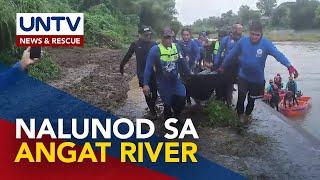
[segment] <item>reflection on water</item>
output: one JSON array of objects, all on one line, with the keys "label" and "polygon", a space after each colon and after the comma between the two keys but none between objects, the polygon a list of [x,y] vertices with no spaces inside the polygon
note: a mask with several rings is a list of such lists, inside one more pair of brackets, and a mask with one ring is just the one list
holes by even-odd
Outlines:
[{"label": "reflection on water", "polygon": [[[312,97],[312,106],[308,113],[303,117],[291,119],[298,123],[309,132],[315,136],[320,140],[320,80],[320,43],[296,42],[282,42],[280,43],[276,43],[277,48],[285,54],[300,73],[300,77],[296,80],[298,85],[298,89],[302,91],[304,95]],[[288,79],[288,73],[287,69],[276,61],[273,57],[269,57],[266,66],[266,80],[273,79],[276,73],[280,73],[283,77],[284,83],[286,83]]]}]

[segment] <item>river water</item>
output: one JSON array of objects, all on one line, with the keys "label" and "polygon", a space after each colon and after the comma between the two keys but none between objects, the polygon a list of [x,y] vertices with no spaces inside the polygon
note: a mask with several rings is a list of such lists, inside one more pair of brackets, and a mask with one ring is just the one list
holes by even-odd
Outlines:
[{"label": "river water", "polygon": [[[299,77],[296,81],[298,85],[298,89],[302,91],[305,96],[312,96],[312,106],[307,114],[303,117],[291,118],[291,121],[297,123],[307,131],[320,140],[320,60],[320,42],[316,43],[304,42],[279,42],[275,44],[279,50],[283,52],[290,60],[299,72]],[[288,73],[287,69],[276,61],[273,57],[269,56],[267,62],[265,71],[266,77],[266,81],[273,78],[277,73],[281,73],[283,77],[284,86],[288,79]]]}]

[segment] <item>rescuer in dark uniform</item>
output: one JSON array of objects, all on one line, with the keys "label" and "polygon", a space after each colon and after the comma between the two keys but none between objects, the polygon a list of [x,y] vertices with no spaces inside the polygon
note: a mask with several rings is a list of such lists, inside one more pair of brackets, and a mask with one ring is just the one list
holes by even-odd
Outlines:
[{"label": "rescuer in dark uniform", "polygon": [[[123,74],[124,72],[124,67],[126,63],[127,63],[134,53],[135,53],[136,57],[137,69],[137,73],[136,71],[139,81],[139,85],[141,88],[143,87],[144,73],[145,68],[146,64],[146,60],[150,49],[155,45],[157,45],[155,41],[152,40],[152,32],[151,27],[146,26],[142,25],[139,31],[140,36],[138,40],[132,43],[129,48],[120,65],[120,73]],[[157,97],[157,86],[154,72],[153,72],[150,78],[149,85],[150,89],[150,93],[146,95],[145,96],[146,102],[152,116],[156,116],[156,109],[155,105]]]}]

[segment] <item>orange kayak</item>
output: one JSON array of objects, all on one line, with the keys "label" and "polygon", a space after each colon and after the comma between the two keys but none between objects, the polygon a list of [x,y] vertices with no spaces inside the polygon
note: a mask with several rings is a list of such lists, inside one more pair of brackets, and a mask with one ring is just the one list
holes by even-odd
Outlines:
[{"label": "orange kayak", "polygon": [[287,105],[286,109],[284,106],[284,100],[281,101],[279,105],[279,108],[280,112],[286,116],[291,117],[299,116],[304,115],[307,111],[311,104],[311,97],[306,96],[302,96],[302,97],[297,98],[299,105],[297,105],[290,107]]}]

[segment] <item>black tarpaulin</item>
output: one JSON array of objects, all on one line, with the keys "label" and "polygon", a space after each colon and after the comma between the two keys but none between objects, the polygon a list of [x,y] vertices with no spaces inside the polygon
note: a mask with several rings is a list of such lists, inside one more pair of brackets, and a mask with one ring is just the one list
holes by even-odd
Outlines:
[{"label": "black tarpaulin", "polygon": [[213,92],[216,88],[223,87],[225,83],[223,75],[219,74],[197,74],[195,75],[190,75],[186,81],[185,82],[186,90],[187,88],[187,93],[189,96],[198,100],[206,100],[210,98]]}]

